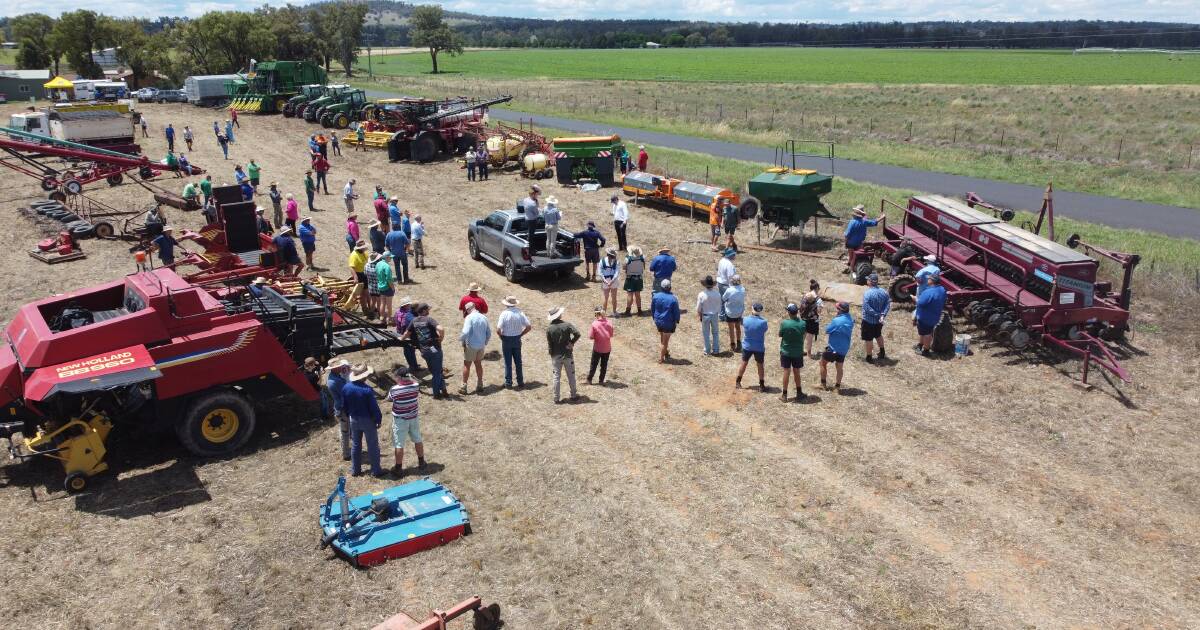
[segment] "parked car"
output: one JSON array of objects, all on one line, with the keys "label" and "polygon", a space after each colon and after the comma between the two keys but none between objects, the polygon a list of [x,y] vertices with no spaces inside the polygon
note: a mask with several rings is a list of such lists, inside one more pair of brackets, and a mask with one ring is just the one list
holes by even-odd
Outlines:
[{"label": "parked car", "polygon": [[154,102],[159,91],[157,88],[149,87],[145,87],[134,92],[134,96],[138,102]]},{"label": "parked car", "polygon": [[541,218],[535,220],[534,244],[528,242],[525,216],[514,210],[498,210],[481,219],[475,221],[468,226],[468,246],[471,257],[476,260],[486,260],[503,268],[506,278],[513,283],[526,274],[553,273],[560,277],[570,273],[572,269],[582,263],[579,253],[579,247],[572,233],[560,229],[554,246],[557,256],[552,258],[546,248],[544,222]]},{"label": "parked car", "polygon": [[8,103],[6,94],[2,93],[0,93],[0,104],[4,104]]},{"label": "parked car", "polygon": [[155,98],[156,102],[160,103],[173,102],[187,102],[187,98],[186,93],[182,90],[159,90]]}]

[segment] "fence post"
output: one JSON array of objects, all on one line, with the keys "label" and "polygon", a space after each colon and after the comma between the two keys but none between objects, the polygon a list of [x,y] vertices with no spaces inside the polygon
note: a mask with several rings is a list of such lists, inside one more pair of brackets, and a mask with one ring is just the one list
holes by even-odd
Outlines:
[{"label": "fence post", "polygon": [[1123,148],[1123,137],[1119,138],[1119,142],[1116,160],[1119,162],[1121,160],[1121,156]]},{"label": "fence post", "polygon": [[913,124],[911,120],[907,122],[907,141],[911,141],[912,135],[912,130]]},{"label": "fence post", "polygon": [[1190,170],[1191,168],[1194,149],[1194,144],[1189,143],[1189,148],[1187,162],[1187,169]]},{"label": "fence post", "polygon": [[658,101],[657,96],[654,101],[654,111],[657,111],[658,109]]},{"label": "fence post", "polygon": [[869,125],[868,134],[873,134],[873,119],[869,119]]},{"label": "fence post", "polygon": [[1000,147],[1003,148],[1004,146],[1005,141],[1006,129],[1002,129],[1002,131],[1000,141]]},{"label": "fence post", "polygon": [[719,103],[718,118],[718,122],[722,121],[723,119],[723,103]]},{"label": "fence post", "polygon": [[952,144],[956,144],[957,136],[957,125],[954,125],[953,129],[953,133]]},{"label": "fence post", "polygon": [[[773,130],[775,114],[775,110],[776,109],[772,108],[771,113],[770,120],[768,128],[768,132]],[[1190,159],[1190,154],[1189,157]]]},{"label": "fence post", "polygon": [[1059,132],[1056,139],[1055,150],[1056,154],[1059,150],[1060,144],[1061,142],[1062,134],[1063,133]]}]

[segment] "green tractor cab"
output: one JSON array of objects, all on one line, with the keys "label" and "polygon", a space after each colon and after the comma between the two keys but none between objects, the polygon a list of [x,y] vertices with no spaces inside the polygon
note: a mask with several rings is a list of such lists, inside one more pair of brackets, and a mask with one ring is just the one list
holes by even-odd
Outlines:
[{"label": "green tractor cab", "polygon": [[325,107],[335,104],[341,101],[346,94],[353,90],[351,86],[343,84],[326,86],[322,96],[309,102],[305,108],[303,116],[306,121],[312,123],[319,123]]},{"label": "green tractor cab", "polygon": [[367,104],[365,92],[360,89],[355,89],[343,95],[342,100],[326,106],[320,115],[320,122],[323,127],[329,128],[346,129],[352,121],[360,121],[364,119],[364,109]]},{"label": "green tractor cab", "polygon": [[284,106],[282,112],[285,117],[302,117],[305,106],[310,102],[324,95],[325,86],[321,84],[309,84],[300,87],[300,92],[287,101]]},{"label": "green tractor cab", "polygon": [[238,89],[236,93],[231,92],[231,108],[237,111],[269,114],[282,112],[291,98],[297,95],[304,84],[325,83],[326,73],[322,67],[309,61],[265,61],[251,64],[250,70],[244,76],[245,89]]}]

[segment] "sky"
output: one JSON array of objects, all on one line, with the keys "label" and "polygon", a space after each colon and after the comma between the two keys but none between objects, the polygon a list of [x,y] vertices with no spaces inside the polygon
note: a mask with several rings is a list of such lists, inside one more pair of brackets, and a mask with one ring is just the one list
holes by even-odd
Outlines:
[{"label": "sky", "polygon": [[[610,0],[410,0],[421,4],[437,3],[449,10],[480,14],[538,18],[613,18],[636,19],[652,18],[715,21],[799,21],[836,23],[862,21],[983,20],[1015,21],[1089,19],[1106,20],[1138,20],[1200,23],[1200,0],[1045,0],[1031,3],[1026,0],[658,0],[654,2],[615,3]],[[239,2],[220,0],[107,0],[103,2],[72,0],[14,0],[0,3],[0,15],[41,12],[56,16],[62,12],[83,8],[118,16],[156,17],[160,15],[197,16],[212,10],[235,10],[264,4],[283,5],[287,0],[246,0]],[[292,4],[306,4],[303,0],[292,0]],[[623,5],[614,11],[614,3]]]}]

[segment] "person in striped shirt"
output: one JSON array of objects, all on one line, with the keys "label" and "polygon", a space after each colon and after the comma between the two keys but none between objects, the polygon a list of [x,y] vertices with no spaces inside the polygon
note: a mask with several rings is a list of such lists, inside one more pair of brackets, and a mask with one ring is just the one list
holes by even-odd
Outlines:
[{"label": "person in striped shirt", "polygon": [[392,405],[394,455],[395,463],[393,470],[394,476],[398,479],[404,476],[403,461],[406,439],[411,439],[418,458],[418,472],[424,474],[427,469],[418,417],[418,404],[419,382],[412,378],[407,367],[399,366],[393,372],[396,384],[390,388],[387,399]]}]

